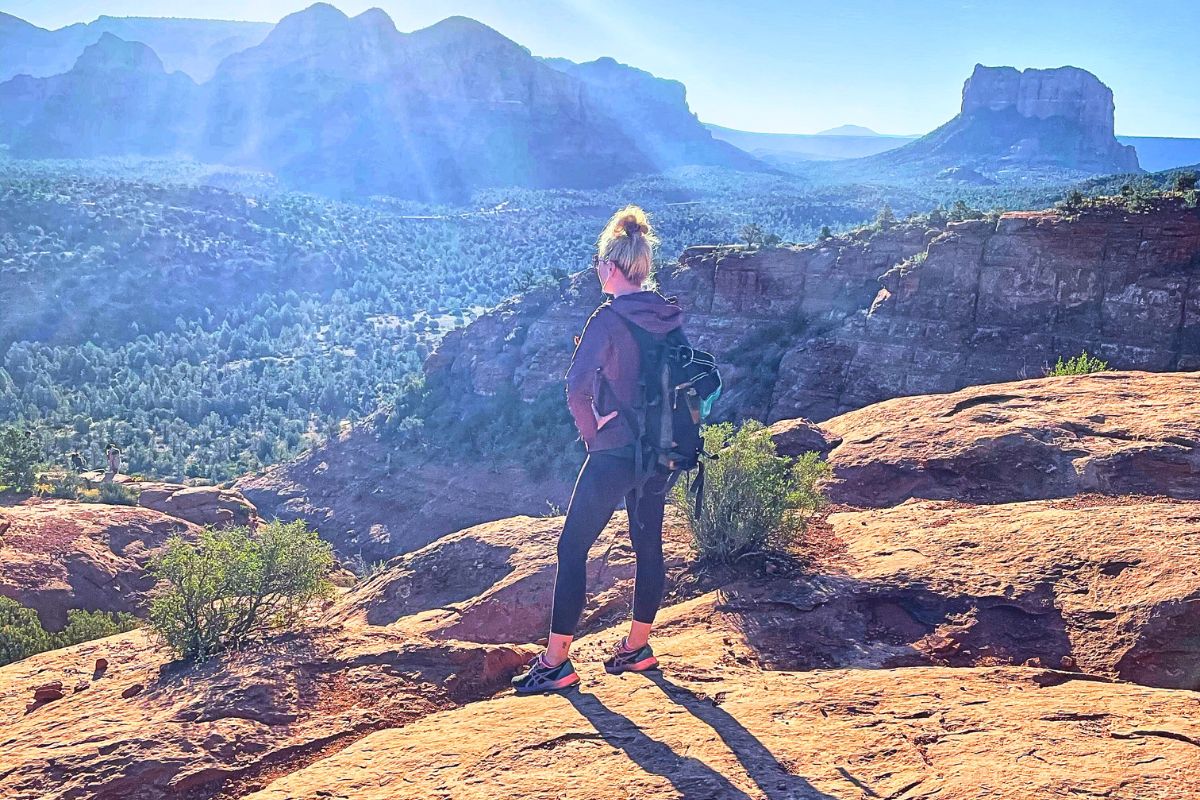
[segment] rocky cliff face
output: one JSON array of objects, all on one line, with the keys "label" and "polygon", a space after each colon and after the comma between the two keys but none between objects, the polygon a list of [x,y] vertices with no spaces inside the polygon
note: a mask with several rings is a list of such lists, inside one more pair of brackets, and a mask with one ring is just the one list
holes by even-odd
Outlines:
[{"label": "rocky cliff face", "polygon": [[1101,145],[1114,134],[1113,122],[1114,104],[1111,90],[1090,73],[1074,67],[1017,70],[1011,67],[988,67],[977,63],[972,75],[964,83],[960,113],[970,115],[983,111],[1001,111],[1012,109],[1023,117],[1044,119],[1051,117],[1061,117],[1076,123],[1088,133],[1094,134],[1093,141]]},{"label": "rocky cliff face", "polygon": [[1112,91],[1090,72],[1073,67],[1018,70],[1011,67],[977,66],[964,85],[960,114],[928,135],[893,151],[854,163],[846,169],[863,171],[913,170],[931,176],[940,170],[977,171],[982,177],[1020,174],[1025,179],[1042,171],[1051,176],[1071,173],[1108,174],[1140,171],[1135,148],[1120,144],[1114,136],[1114,103]]},{"label": "rocky cliff face", "polygon": [[[823,419],[892,397],[950,391],[970,385],[1039,376],[1059,358],[1088,349],[1118,368],[1160,371],[1200,369],[1200,211],[1167,205],[1146,213],[1096,212],[1072,219],[1057,211],[1005,213],[997,219],[951,223],[941,230],[908,225],[881,232],[856,234],[805,245],[755,251],[734,247],[695,247],[684,252],[677,268],[660,275],[664,293],[680,297],[692,340],[718,354],[729,388],[720,405],[722,416]],[[592,275],[582,275],[560,287],[503,306],[467,328],[448,335],[426,365],[430,379],[454,379],[475,395],[490,396],[511,385],[527,400],[558,384],[569,360],[572,338],[600,297]]]},{"label": "rocky cliff face", "polygon": [[1119,368],[1161,371],[1200,369],[1200,212],[1164,209],[1144,214],[1116,213],[1071,219],[1056,212],[1006,212],[999,220],[952,223],[918,257],[895,265],[880,276],[881,288],[871,304],[825,335],[796,341],[782,359],[768,414],[773,419],[802,415],[820,419],[893,396],[951,391],[965,386],[1040,375],[1059,358],[1087,349]]},{"label": "rocky cliff face", "polygon": [[545,63],[581,81],[591,102],[604,109],[610,120],[645,153],[658,170],[683,165],[712,165],[754,170],[762,165],[743,150],[715,138],[690,110],[686,98],[686,88],[681,82],[657,77],[649,73],[607,57],[579,64],[564,59],[547,59]]},{"label": "rocky cliff face", "polygon": [[[964,84],[961,116],[987,121],[987,114],[1003,114],[1011,111],[1026,120],[1058,120],[1079,132],[1073,149],[1057,154],[1065,157],[1070,165],[1105,172],[1136,172],[1139,166],[1133,146],[1119,144],[1115,138],[1114,121],[1115,108],[1112,91],[1089,72],[1074,67],[1017,70],[1010,67],[988,67],[977,65],[972,75]],[[1014,158],[1053,158],[1056,153],[1038,152],[1036,142],[1021,142],[1012,154]]]}]

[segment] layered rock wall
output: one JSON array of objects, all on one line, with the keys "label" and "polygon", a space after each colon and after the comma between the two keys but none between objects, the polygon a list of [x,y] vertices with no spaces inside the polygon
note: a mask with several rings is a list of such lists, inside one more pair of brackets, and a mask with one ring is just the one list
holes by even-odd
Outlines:
[{"label": "layered rock wall", "polygon": [[[694,247],[684,252],[677,269],[660,275],[663,293],[679,297],[693,342],[718,354],[728,386],[720,407],[724,416],[822,419],[892,397],[951,391],[970,385],[1041,376],[1061,356],[1075,356],[1085,348],[1119,368],[1164,371],[1200,369],[1200,211],[1164,209],[1144,214],[1113,214],[1069,218],[1055,211],[1005,213],[998,219],[951,223],[942,230],[909,225],[873,234],[858,234],[806,245],[754,251],[727,247]],[[593,276],[584,273],[563,285],[505,305],[466,328],[449,334],[425,366],[431,379],[453,378],[478,395],[493,395],[511,385],[526,400],[561,384],[576,334],[600,298]],[[765,396],[751,387],[769,383]]]},{"label": "layered rock wall", "polygon": [[1073,356],[1086,349],[1118,368],[1163,371],[1200,369],[1200,213],[1158,213],[1102,219],[1068,219],[1055,212],[1011,212],[994,222],[979,221],[951,224],[918,260],[897,265],[881,276],[882,288],[870,308],[826,336],[795,344],[782,361],[769,415],[774,419],[800,415],[823,418],[895,396],[945,392],[971,385],[1040,376],[1062,356]]}]

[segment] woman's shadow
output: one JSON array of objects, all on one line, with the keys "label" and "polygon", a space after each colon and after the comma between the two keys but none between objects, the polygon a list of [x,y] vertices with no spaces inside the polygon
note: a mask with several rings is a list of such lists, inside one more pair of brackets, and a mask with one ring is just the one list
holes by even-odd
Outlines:
[{"label": "woman's shadow", "polygon": [[[750,799],[749,795],[735,786],[722,774],[697,758],[680,755],[667,745],[650,737],[628,718],[608,708],[594,695],[577,691],[564,694],[574,707],[585,717],[609,744],[623,751],[646,772],[660,775],[670,781],[683,798],[693,800]],[[838,800],[833,796],[817,790],[805,779],[790,772],[779,763],[775,756],[730,714],[717,706],[674,684],[657,672],[644,673],[667,697],[713,729],[735,755],[749,776],[768,800]]]}]

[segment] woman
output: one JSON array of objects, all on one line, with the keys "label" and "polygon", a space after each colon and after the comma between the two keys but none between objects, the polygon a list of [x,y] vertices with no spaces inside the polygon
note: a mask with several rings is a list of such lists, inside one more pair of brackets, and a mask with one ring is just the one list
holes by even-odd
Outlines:
[{"label": "woman", "polygon": [[652,669],[659,665],[647,641],[663,592],[662,526],[668,475],[653,472],[640,491],[636,491],[634,453],[636,438],[631,422],[622,419],[618,409],[638,404],[641,355],[632,325],[656,340],[681,327],[681,309],[656,292],[644,288],[650,276],[656,239],[644,210],[631,205],[613,216],[600,235],[594,263],[602,291],[614,297],[594,311],[584,328],[566,376],[567,403],[588,454],[573,491],[557,550],[558,568],[554,592],[551,628],[546,651],[531,662],[529,670],[512,681],[519,693],[554,691],[574,685],[580,680],[569,659],[569,649],[586,600],[587,553],[623,499],[628,510],[630,534],[637,561],[631,628],[604,666],[610,674]]}]

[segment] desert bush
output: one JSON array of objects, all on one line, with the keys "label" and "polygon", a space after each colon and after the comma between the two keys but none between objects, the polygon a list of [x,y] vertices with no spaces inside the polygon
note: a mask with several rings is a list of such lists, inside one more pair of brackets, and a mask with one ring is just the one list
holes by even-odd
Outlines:
[{"label": "desert bush", "polygon": [[1085,196],[1078,190],[1072,190],[1064,199],[1057,204],[1057,208],[1067,214],[1068,216],[1078,214],[1083,208],[1086,202]]},{"label": "desert bush", "polygon": [[698,517],[682,481],[675,486],[675,499],[685,509],[696,549],[703,559],[727,563],[754,552],[789,552],[805,530],[808,518],[826,502],[817,484],[830,470],[815,452],[795,459],[780,456],[761,422],[750,420],[737,429],[729,422],[705,427],[704,431],[705,449],[720,456],[707,464],[702,507]]},{"label": "desert bush", "polygon": [[98,494],[96,502],[108,504],[125,505],[137,505],[140,491],[131,487],[113,482],[102,482],[97,487]]},{"label": "desert bush", "polygon": [[1066,360],[1060,356],[1055,366],[1047,370],[1047,376],[1056,376],[1079,375],[1105,371],[1109,371],[1108,362],[1092,356],[1091,357],[1085,349],[1080,355]]},{"label": "desert bush", "polygon": [[331,547],[300,521],[285,524],[275,520],[252,533],[244,527],[205,531],[195,543],[176,537],[169,541],[163,553],[151,562],[150,571],[158,580],[148,619],[156,635],[181,657],[202,659],[219,652],[239,647],[275,631],[293,626],[309,603],[332,592],[328,576],[334,563]]},{"label": "desert bush", "polygon": [[83,487],[83,483],[79,476],[73,473],[44,476],[35,487],[37,494],[59,499],[77,500],[80,492]]},{"label": "desert bush", "polygon": [[956,222],[979,219],[984,218],[984,213],[979,209],[972,207],[962,199],[958,199],[952,205],[947,214],[948,220]]},{"label": "desert bush", "polygon": [[35,612],[6,597],[0,597],[0,665],[11,663],[32,655],[52,648],[53,644],[51,636],[42,626]]},{"label": "desert bush", "polygon": [[77,609],[67,611],[67,624],[61,632],[52,635],[55,647],[65,647],[122,633],[136,628],[140,623],[133,615],[122,612],[89,611]]},{"label": "desert bush", "polygon": [[49,650],[81,643],[127,631],[137,627],[138,621],[130,614],[116,612],[88,611],[73,608],[67,612],[67,625],[60,633],[49,633],[42,625],[35,611],[7,597],[0,597],[0,666]]},{"label": "desert bush", "polygon": [[747,223],[739,230],[739,235],[742,240],[746,242],[747,246],[751,248],[757,248],[762,246],[763,240],[765,233],[761,226],[756,223]]}]

